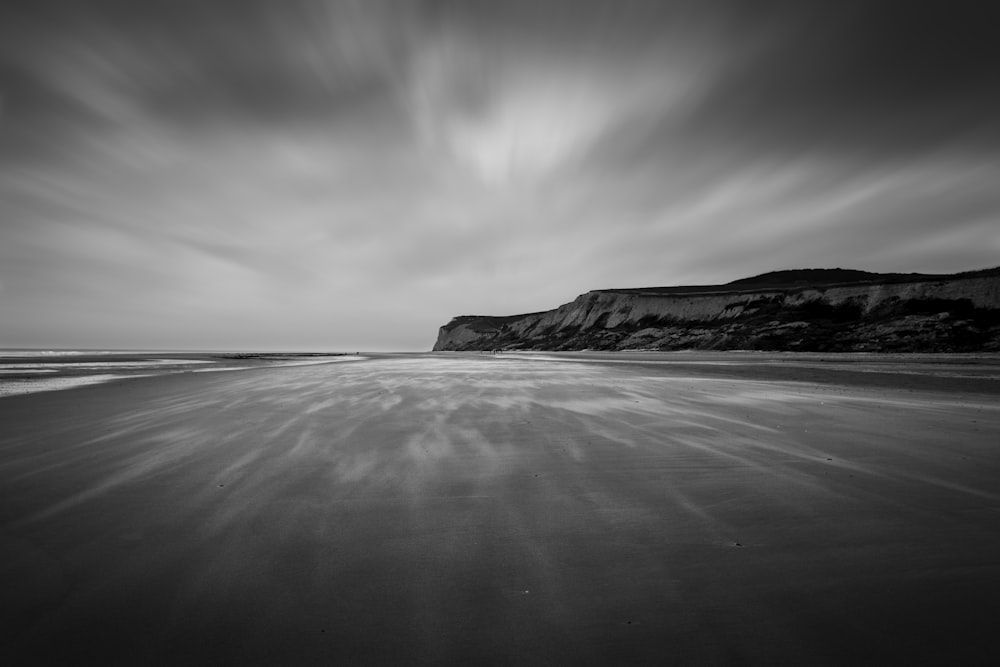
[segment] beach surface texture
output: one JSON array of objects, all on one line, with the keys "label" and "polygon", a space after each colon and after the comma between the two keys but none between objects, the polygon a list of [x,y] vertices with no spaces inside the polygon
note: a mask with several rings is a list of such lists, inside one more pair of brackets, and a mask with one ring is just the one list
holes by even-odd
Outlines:
[{"label": "beach surface texture", "polygon": [[696,664],[701,665],[1000,664],[1000,358],[994,356],[838,356],[750,353],[668,353],[516,354],[439,353],[373,356],[346,363],[142,377],[0,398],[0,663],[7,665],[304,664]]}]

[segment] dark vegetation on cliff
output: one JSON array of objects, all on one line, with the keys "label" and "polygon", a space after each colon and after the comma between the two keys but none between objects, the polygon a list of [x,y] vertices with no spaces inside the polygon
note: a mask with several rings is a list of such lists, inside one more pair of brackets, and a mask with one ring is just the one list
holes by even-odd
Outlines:
[{"label": "dark vegetation on cliff", "polygon": [[702,294],[757,290],[763,288],[770,288],[788,290],[824,286],[871,284],[895,284],[974,277],[1000,276],[1000,267],[952,274],[892,273],[879,273],[857,270],[836,268],[832,269],[798,269],[773,271],[719,285],[672,286],[636,288],[612,288],[597,291],[612,293],[645,294]]},{"label": "dark vegetation on cliff", "polygon": [[441,328],[434,350],[522,349],[542,350],[623,349],[677,350],[686,349],[729,349],[821,351],[942,352],[1000,351],[1000,267],[948,275],[912,274],[883,274],[841,269],[809,269],[771,272],[722,285],[600,290],[584,295],[554,311],[501,317],[461,316]]}]

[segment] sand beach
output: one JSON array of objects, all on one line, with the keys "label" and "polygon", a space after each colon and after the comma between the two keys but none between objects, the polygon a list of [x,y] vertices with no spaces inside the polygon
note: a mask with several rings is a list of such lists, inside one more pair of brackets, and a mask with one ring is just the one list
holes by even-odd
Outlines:
[{"label": "sand beach", "polygon": [[992,664],[1000,655],[994,632],[1000,601],[1000,358],[993,356],[581,353],[559,355],[438,353],[372,356],[347,363],[139,377],[48,392],[0,396],[0,614],[3,664],[697,664],[701,665]]}]

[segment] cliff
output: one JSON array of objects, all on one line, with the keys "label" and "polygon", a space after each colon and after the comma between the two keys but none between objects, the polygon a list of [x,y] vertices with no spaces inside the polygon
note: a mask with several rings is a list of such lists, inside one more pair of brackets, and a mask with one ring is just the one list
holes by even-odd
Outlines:
[{"label": "cliff", "polygon": [[1000,351],[1000,267],[993,269],[949,275],[907,274],[883,274],[837,269],[815,269],[772,272],[722,285],[595,290],[551,311],[501,317],[460,315],[441,328],[433,350],[528,349],[532,350],[731,349],[822,351]]}]

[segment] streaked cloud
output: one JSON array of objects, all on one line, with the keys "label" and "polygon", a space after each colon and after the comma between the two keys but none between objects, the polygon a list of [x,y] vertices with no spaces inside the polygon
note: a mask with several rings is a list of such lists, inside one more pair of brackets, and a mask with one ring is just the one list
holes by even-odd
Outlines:
[{"label": "streaked cloud", "polygon": [[524,312],[551,307],[599,287],[724,281],[780,267],[839,266],[888,271],[955,271],[997,264],[1000,90],[991,82],[1000,58],[979,4],[958,2],[928,10],[924,3],[716,2],[389,2],[369,1],[69,3],[42,0],[6,13],[0,24],[0,300],[0,345],[427,349],[438,327],[455,314]]}]

